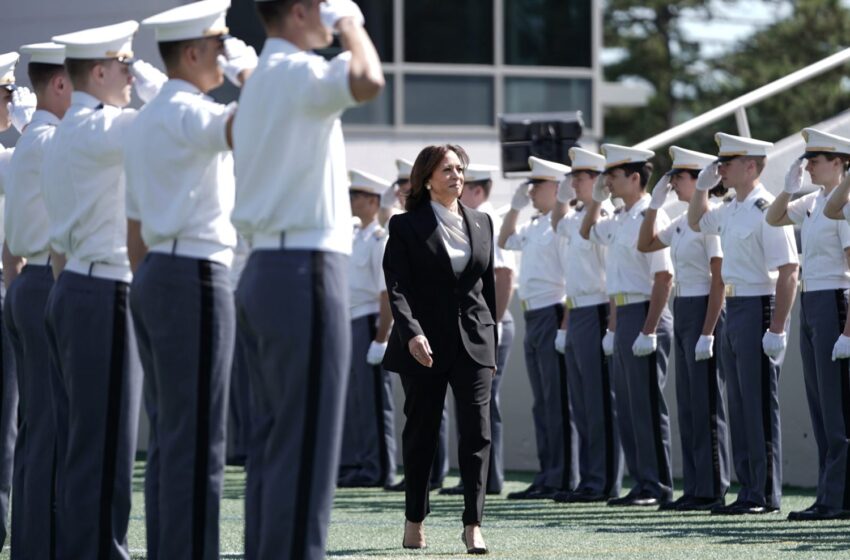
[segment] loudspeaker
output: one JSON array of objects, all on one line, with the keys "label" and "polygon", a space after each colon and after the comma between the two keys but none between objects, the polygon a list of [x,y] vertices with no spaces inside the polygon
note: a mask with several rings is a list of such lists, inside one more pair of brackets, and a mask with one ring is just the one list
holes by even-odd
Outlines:
[{"label": "loudspeaker", "polygon": [[569,149],[577,145],[583,129],[583,123],[581,111],[574,112],[506,114],[499,116],[502,170],[503,174],[529,171],[528,158],[534,156],[547,160],[570,165]]}]

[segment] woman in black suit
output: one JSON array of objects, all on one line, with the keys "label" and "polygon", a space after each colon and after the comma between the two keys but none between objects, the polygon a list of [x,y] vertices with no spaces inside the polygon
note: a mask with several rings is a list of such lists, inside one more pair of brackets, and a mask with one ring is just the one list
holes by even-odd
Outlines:
[{"label": "woman in black suit", "polygon": [[405,395],[406,423],[402,438],[406,481],[406,516],[404,548],[423,548],[425,544],[423,522],[429,511],[429,473],[436,452],[443,405],[448,383],[452,386],[459,417],[459,461],[464,488],[463,539],[469,553],[487,553],[480,527],[483,512],[490,447],[490,390],[496,362],[497,334],[495,322],[495,299],[492,224],[487,214],[463,207],[458,200],[462,191],[468,157],[459,145],[427,146],[417,157],[411,175],[411,191],[406,203],[406,213],[394,216],[389,223],[389,239],[383,263],[394,322],[383,364],[387,370],[399,372]]}]

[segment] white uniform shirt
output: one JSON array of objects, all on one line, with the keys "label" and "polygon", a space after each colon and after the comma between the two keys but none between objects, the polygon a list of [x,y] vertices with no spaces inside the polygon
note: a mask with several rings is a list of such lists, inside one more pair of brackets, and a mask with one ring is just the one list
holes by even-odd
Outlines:
[{"label": "white uniform shirt", "polygon": [[727,286],[727,295],[752,296],[774,294],[778,266],[798,263],[797,250],[792,226],[774,227],[767,224],[765,220],[766,207],[775,199],[760,182],[744,201],[739,202],[736,197],[706,212],[699,222],[700,230],[707,234],[719,235],[724,256],[722,268],[722,277]]},{"label": "white uniform shirt", "polygon": [[[557,233],[566,242],[562,246],[562,255],[561,259],[566,288],[566,293],[569,298],[586,298],[590,300],[597,299],[596,303],[607,301],[606,282],[606,271],[607,247],[583,238],[580,234],[580,228],[586,214],[586,209],[580,203],[577,207],[569,207],[567,213],[558,224]],[[602,206],[602,218],[613,216],[614,208],[610,202],[606,201]]]},{"label": "white uniform shirt", "polygon": [[722,258],[723,254],[718,236],[695,231],[689,226],[686,212],[677,217],[666,227],[656,229],[658,239],[670,248],[672,261],[677,285],[677,295],[684,296],[704,296],[710,294],[711,276],[710,262],[712,258]]},{"label": "white uniform shirt", "polygon": [[551,228],[551,213],[534,217],[530,222],[517,229],[517,231],[506,240],[505,249],[512,251],[522,251],[520,266],[518,293],[528,310],[538,309],[563,302],[565,294],[565,285],[560,263],[560,250],[562,242]]},{"label": "white uniform shirt", "polygon": [[349,277],[351,316],[352,320],[368,315],[378,313],[380,308],[380,294],[387,290],[382,265],[385,248],[388,240],[387,232],[376,220],[364,228],[356,227],[354,231],[352,253],[349,263]]},{"label": "white uniform shirt", "polygon": [[[0,143],[0,244],[4,243],[5,237],[4,217],[5,211],[5,194],[7,187],[10,162],[15,151],[14,147],[10,148],[6,148]],[[2,259],[0,259],[0,271],[2,271]]]},{"label": "white uniform shirt", "polygon": [[49,111],[38,110],[34,114],[30,122],[19,139],[11,162],[6,185],[6,202],[5,221],[6,239],[10,252],[15,256],[29,258],[46,253],[49,249],[49,232],[50,224],[42,191],[41,173],[46,145],[52,140],[60,119]]},{"label": "white uniform shirt", "polygon": [[495,208],[489,201],[484,201],[476,210],[486,213],[490,217],[493,224],[494,236],[493,242],[494,252],[494,269],[509,269],[515,272],[516,266],[514,256],[512,252],[503,250],[499,247],[497,242],[499,232],[501,228],[502,220]]},{"label": "white uniform shirt", "polygon": [[186,242],[193,247],[188,256],[210,259],[230,267],[237,241],[236,232],[230,221],[235,195],[235,183],[232,158],[226,135],[226,126],[233,109],[215,102],[184,80],[169,80],[154,99],[140,110],[128,134],[125,157],[127,177],[127,217],[141,222],[143,240],[149,248],[175,240]]},{"label": "white uniform shirt", "polygon": [[98,99],[84,92],[76,91],[72,93],[72,103],[56,130],[53,139],[45,149],[42,177],[42,189],[50,220],[50,237],[53,250],[66,255],[69,260],[76,259],[84,262],[128,266],[125,202],[124,144],[128,129],[137,114],[135,110],[103,105]]},{"label": "white uniform shirt", "polygon": [[[647,297],[651,296],[655,274],[662,271],[673,272],[669,248],[651,253],[642,253],[637,250],[637,241],[644,214],[649,205],[650,199],[649,195],[645,195],[628,210],[621,208],[614,212],[613,216],[601,219],[591,228],[590,239],[595,243],[608,246],[608,254],[606,270],[608,294],[641,294]],[[667,227],[669,219],[663,210],[658,210],[656,224],[659,229]]]},{"label": "white uniform shirt", "polygon": [[822,213],[829,197],[824,194],[825,190],[821,189],[788,203],[787,214],[791,221],[801,226],[802,257],[801,277],[805,291],[823,289],[850,289],[850,272],[844,252],[850,245],[850,226],[846,221],[829,219]]},{"label": "white uniform shirt", "polygon": [[343,110],[356,104],[349,87],[350,53],[344,53],[329,61],[315,54],[303,51],[285,40],[270,37],[266,42],[256,69],[240,93],[240,108],[234,120],[234,150],[237,185],[236,203],[232,218],[238,230],[250,240],[254,237],[283,237],[285,248],[332,251],[347,254],[351,251],[351,217],[344,141],[339,118]]}]

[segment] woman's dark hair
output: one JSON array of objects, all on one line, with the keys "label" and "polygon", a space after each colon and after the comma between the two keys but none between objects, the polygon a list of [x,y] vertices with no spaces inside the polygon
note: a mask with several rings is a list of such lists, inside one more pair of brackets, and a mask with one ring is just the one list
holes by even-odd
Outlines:
[{"label": "woman's dark hair", "polygon": [[434,145],[425,147],[418,155],[413,166],[410,177],[411,189],[405,204],[405,211],[411,211],[430,201],[430,194],[426,187],[426,183],[450,150],[457,155],[465,169],[470,161],[464,149],[458,145],[446,144],[444,145]]},{"label": "woman's dark hair", "polygon": [[849,168],[850,170],[850,156],[843,154],[827,153],[823,153],[824,157],[829,161],[833,161],[836,159],[841,159],[843,164],[843,169],[846,174]]}]

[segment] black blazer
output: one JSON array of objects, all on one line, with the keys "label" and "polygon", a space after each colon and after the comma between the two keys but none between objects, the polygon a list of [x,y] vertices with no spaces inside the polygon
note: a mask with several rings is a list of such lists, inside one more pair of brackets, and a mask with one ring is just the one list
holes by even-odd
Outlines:
[{"label": "black blazer", "polygon": [[[484,367],[496,367],[497,330],[495,323],[495,292],[493,226],[489,215],[459,205],[470,241],[472,252],[468,265],[458,278],[453,271],[449,257],[438,231],[438,222],[430,203],[426,202],[414,211],[394,216],[389,223],[389,239],[382,262],[394,321],[383,363],[384,369],[401,373],[446,372],[453,365],[461,343],[472,359]],[[426,335],[433,352],[433,368],[427,368],[418,363],[409,353],[408,342],[417,335]]]}]

